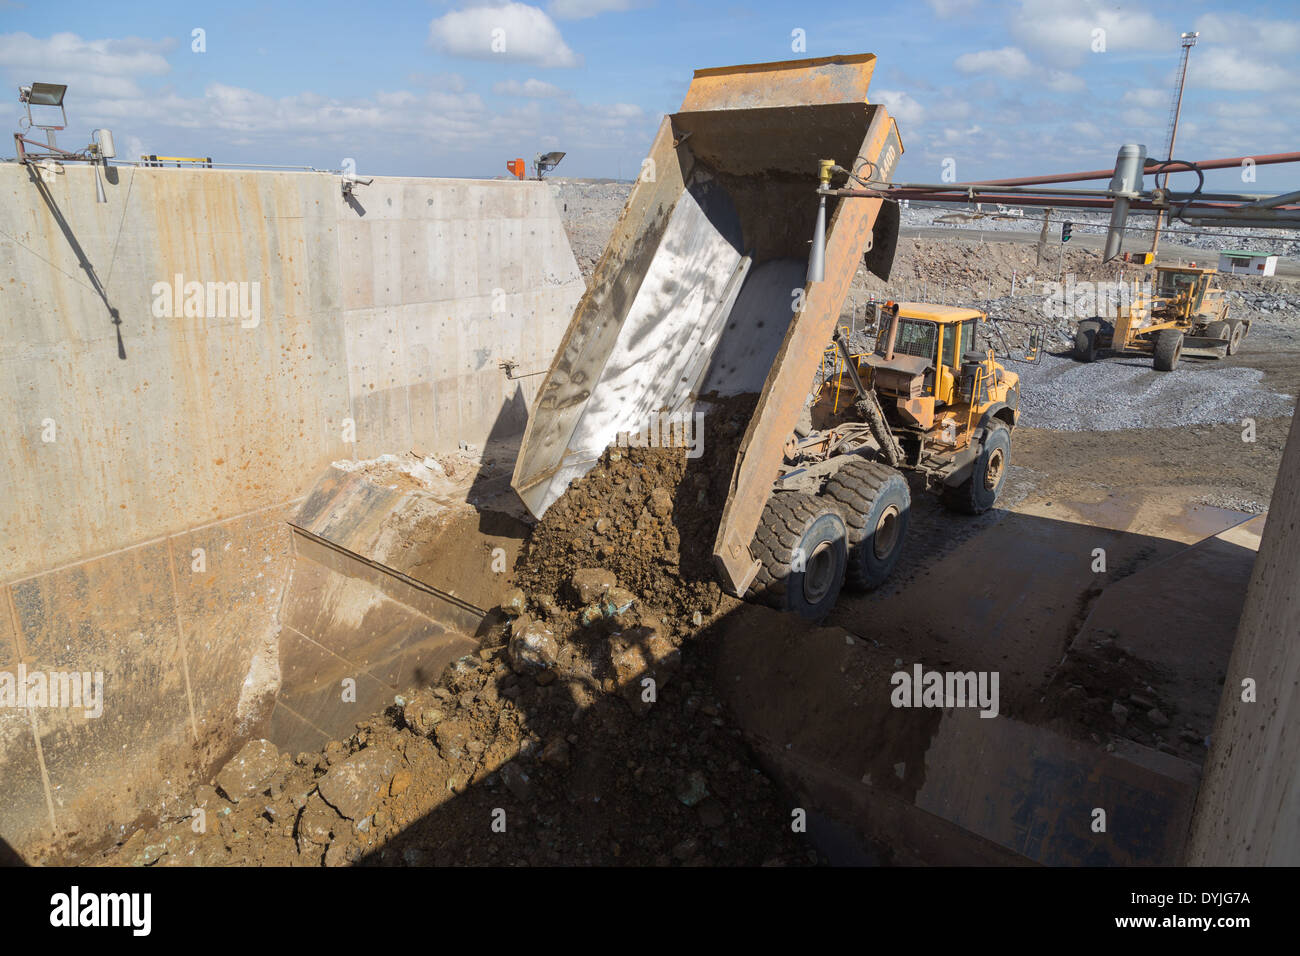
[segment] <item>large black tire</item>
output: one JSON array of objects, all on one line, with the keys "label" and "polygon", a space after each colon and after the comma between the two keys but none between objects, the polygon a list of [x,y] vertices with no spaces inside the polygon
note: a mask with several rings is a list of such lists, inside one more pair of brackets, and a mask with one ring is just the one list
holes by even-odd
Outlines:
[{"label": "large black tire", "polygon": [[944,487],[942,498],[945,505],[952,510],[968,514],[981,514],[993,507],[1005,482],[1010,459],[1011,443],[1010,432],[1002,422],[995,421],[986,426],[986,432],[969,477],[959,485]]},{"label": "large black tire", "polygon": [[749,596],[761,599],[781,610],[792,612],[814,621],[820,621],[834,607],[844,582],[848,558],[847,527],[836,504],[816,496],[790,492],[778,492],[771,496],[751,546],[752,553],[762,564],[749,592]]},{"label": "large black tire", "polygon": [[1228,355],[1234,355],[1240,350],[1241,343],[1247,332],[1246,324],[1240,320],[1234,320],[1229,323],[1229,344],[1226,351]]},{"label": "large black tire", "polygon": [[1154,345],[1153,364],[1154,370],[1165,371],[1171,371],[1176,367],[1182,352],[1184,335],[1182,331],[1170,328],[1162,330],[1157,334]]},{"label": "large black tire", "polygon": [[846,583],[851,589],[866,591],[876,588],[888,578],[902,553],[910,515],[910,491],[904,475],[889,466],[856,456],[848,456],[823,488],[822,495],[839,506],[847,526],[849,550]]},{"label": "large black tire", "polygon": [[1073,356],[1078,362],[1090,363],[1095,361],[1097,352],[1097,341],[1098,329],[1095,324],[1086,323],[1080,325],[1075,334]]}]

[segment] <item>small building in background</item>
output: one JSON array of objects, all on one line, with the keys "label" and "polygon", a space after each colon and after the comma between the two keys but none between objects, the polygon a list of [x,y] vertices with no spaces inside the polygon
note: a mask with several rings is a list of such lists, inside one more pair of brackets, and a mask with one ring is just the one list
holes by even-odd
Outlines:
[{"label": "small building in background", "polygon": [[1278,259],[1277,255],[1251,251],[1222,251],[1219,257],[1218,268],[1220,272],[1266,276],[1274,276]]}]

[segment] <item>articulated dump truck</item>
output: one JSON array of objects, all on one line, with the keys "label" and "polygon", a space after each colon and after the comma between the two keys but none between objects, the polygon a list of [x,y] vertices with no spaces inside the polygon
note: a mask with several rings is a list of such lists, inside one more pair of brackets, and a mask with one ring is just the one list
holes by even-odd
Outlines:
[{"label": "articulated dump truck", "polygon": [[[1017,378],[973,346],[981,312],[903,303],[884,309],[879,346],[854,354],[837,324],[859,264],[887,280],[898,234],[898,206],[870,192],[890,181],[903,149],[895,123],[883,106],[866,101],[875,56],[857,55],[696,71],[680,111],[665,117],[624,210],[537,395],[517,461],[512,485],[538,518],[619,437],[663,416],[688,416],[726,396],[758,395],[734,463],[712,553],[722,587],[818,620],[833,607],[844,583],[866,589],[883,581],[898,559],[908,524],[911,491],[902,471],[918,474],[955,509],[974,513],[991,507],[1004,480],[1018,407]],[[816,383],[833,340],[846,362],[848,414],[828,414]],[[709,454],[707,416],[702,453]]]}]

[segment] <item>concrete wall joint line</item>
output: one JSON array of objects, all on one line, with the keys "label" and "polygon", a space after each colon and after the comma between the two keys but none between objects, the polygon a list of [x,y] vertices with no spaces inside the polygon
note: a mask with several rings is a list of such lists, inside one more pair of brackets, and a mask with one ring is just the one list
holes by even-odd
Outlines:
[{"label": "concrete wall joint line", "polygon": [[164,542],[200,531],[237,521],[276,509],[295,507],[307,499],[304,495],[203,524],[140,541],[118,548],[84,557],[75,561],[13,579],[0,585],[7,588],[30,581],[135,550]]}]

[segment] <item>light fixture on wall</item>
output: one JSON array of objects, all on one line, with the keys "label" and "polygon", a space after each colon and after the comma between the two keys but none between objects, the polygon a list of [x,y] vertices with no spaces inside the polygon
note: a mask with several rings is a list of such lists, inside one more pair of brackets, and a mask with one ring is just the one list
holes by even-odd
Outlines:
[{"label": "light fixture on wall", "polygon": [[554,152],[540,153],[536,155],[534,165],[537,177],[540,181],[544,177],[544,174],[555,168],[566,155],[564,151],[552,151]]},{"label": "light fixture on wall", "polygon": [[[26,107],[25,128],[45,129],[48,143],[51,148],[56,148],[55,132],[65,130],[67,123],[64,99],[68,87],[64,84],[34,82],[29,85],[19,87],[19,99]],[[60,111],[61,122],[58,124],[38,122],[32,115],[32,106],[56,108]]]}]

